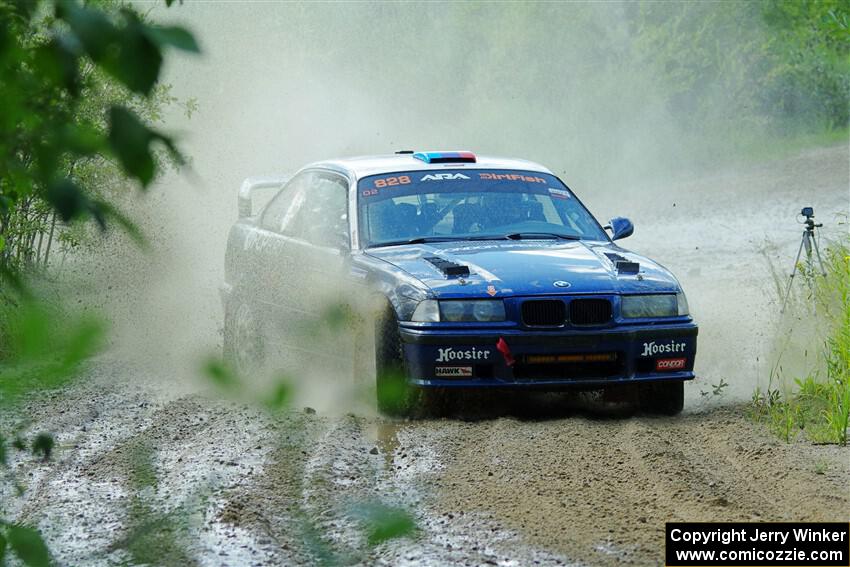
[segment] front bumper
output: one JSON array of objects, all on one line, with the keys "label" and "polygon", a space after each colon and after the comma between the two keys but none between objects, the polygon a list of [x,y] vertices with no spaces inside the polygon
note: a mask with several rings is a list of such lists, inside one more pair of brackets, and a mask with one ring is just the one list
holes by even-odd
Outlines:
[{"label": "front bumper", "polygon": [[589,330],[530,331],[525,329],[472,329],[468,330],[424,328],[402,323],[400,327],[405,365],[410,383],[424,387],[457,388],[518,388],[554,390],[564,388],[586,387],[591,388],[615,384],[665,380],[693,380],[698,328],[696,323],[678,323],[672,324],[633,325]]}]

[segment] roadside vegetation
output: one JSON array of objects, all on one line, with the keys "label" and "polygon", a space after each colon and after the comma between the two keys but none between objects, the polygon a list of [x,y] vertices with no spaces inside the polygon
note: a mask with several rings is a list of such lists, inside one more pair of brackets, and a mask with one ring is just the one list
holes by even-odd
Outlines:
[{"label": "roadside vegetation", "polygon": [[[847,445],[850,422],[850,239],[829,244],[824,259],[826,275],[822,275],[816,262],[810,264],[803,259],[798,267],[801,281],[795,282],[796,288],[777,331],[777,348],[766,386],[753,392],[750,412],[754,420],[765,423],[787,443],[801,435],[813,442]],[[773,269],[778,305],[782,302],[786,280],[784,274]]]},{"label": "roadside vegetation", "polygon": [[[134,188],[146,189],[167,166],[184,163],[173,139],[150,125],[161,120],[164,106],[177,102],[169,93],[169,87],[158,82],[165,52],[171,48],[197,53],[199,49],[192,35],[182,28],[151,25],[139,12],[112,0],[84,6],[73,0],[16,2],[0,1],[0,122],[0,365],[0,404],[27,391],[38,390],[72,374],[73,365],[65,365],[60,372],[31,372],[40,364],[53,364],[58,342],[67,341],[71,349],[84,338],[76,336],[83,326],[90,343],[96,323],[78,321],[50,282],[54,260],[81,246],[98,245],[110,226],[122,227],[139,245],[145,242],[141,231],[118,206]],[[90,348],[74,353],[80,359],[93,352]]]},{"label": "roadside vegetation", "polygon": [[[51,297],[34,278],[48,268],[57,250],[66,250],[85,242],[90,219],[102,232],[111,224],[120,226],[141,243],[144,238],[130,219],[115,205],[119,195],[134,187],[147,188],[168,159],[177,164],[184,162],[172,139],[149,126],[168,99],[167,89],[158,83],[164,53],[169,47],[191,52],[200,51],[192,35],[183,28],[152,25],[130,7],[106,1],[96,7],[71,0],[43,1],[0,1],[0,195],[0,406],[6,411],[29,392],[58,387],[75,375],[81,363],[95,353],[103,334],[103,324],[95,318],[74,316],[59,297]],[[49,565],[49,552],[37,529],[5,518],[6,506],[0,501],[0,564],[9,553],[28,566]],[[38,434],[33,442],[0,431],[0,467],[3,471],[3,494],[26,495],[8,466],[10,448],[49,459],[53,441],[49,433]]]},{"label": "roadside vegetation", "polygon": [[[560,164],[568,153],[573,163],[595,162],[600,152],[618,158],[600,160],[599,167],[586,166],[590,179],[572,180],[597,187],[609,181],[619,187],[624,179],[717,169],[729,164],[767,159],[813,145],[846,141],[850,88],[850,6],[842,0],[759,0],[755,1],[586,3],[512,3],[498,6],[476,3],[454,3],[416,12],[403,4],[386,4],[374,12],[355,5],[334,6],[335,15],[323,14],[323,31],[338,42],[314,43],[315,9],[293,12],[289,40],[292,51],[312,65],[324,61],[342,61],[340,72],[354,92],[373,92],[374,75],[362,72],[362,53],[367,48],[373,68],[410,84],[411,103],[452,109],[451,124],[455,130],[474,133],[481,130],[481,121],[504,124],[506,135],[520,138],[509,142],[488,141],[492,152],[503,152],[519,144],[534,148],[537,162]],[[364,39],[359,30],[370,29],[376,20],[397,22],[392,49],[380,49],[381,35]],[[437,34],[449,36],[423,67],[412,65],[411,57]],[[427,134],[431,134],[427,121],[419,126]]]}]

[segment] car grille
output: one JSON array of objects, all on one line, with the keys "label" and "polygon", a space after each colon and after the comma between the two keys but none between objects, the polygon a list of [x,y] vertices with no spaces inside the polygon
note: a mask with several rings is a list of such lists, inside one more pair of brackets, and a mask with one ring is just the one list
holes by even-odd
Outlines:
[{"label": "car grille", "polygon": [[611,319],[612,313],[611,301],[604,299],[577,299],[570,302],[570,322],[575,325],[598,325],[606,323]]},{"label": "car grille", "polygon": [[566,316],[566,308],[564,302],[560,300],[529,300],[522,303],[522,319],[524,324],[530,326],[563,326]]}]

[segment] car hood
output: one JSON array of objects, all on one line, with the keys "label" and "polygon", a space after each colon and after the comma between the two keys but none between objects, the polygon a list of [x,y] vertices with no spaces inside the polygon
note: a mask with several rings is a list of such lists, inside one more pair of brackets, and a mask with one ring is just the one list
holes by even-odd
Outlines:
[{"label": "car hood", "polygon": [[[576,241],[504,241],[435,243],[374,248],[367,251],[369,255],[389,263],[417,278],[439,297],[459,297],[516,296],[537,294],[586,293],[624,293],[675,292],[679,290],[679,283],[668,270],[647,258],[630,252],[611,244]],[[449,276],[426,258],[436,258],[469,268],[469,276]],[[617,259],[639,263],[639,274],[619,273],[616,264]]]}]

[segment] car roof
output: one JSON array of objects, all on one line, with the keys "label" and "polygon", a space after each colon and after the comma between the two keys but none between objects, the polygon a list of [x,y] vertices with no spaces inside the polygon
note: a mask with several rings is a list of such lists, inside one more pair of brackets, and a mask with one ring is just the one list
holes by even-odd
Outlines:
[{"label": "car roof", "polygon": [[328,160],[312,163],[303,169],[318,168],[330,169],[352,176],[356,179],[372,175],[397,172],[454,169],[499,169],[532,171],[552,174],[549,169],[539,164],[526,160],[476,155],[476,163],[428,163],[416,158],[411,153],[352,157]]}]

